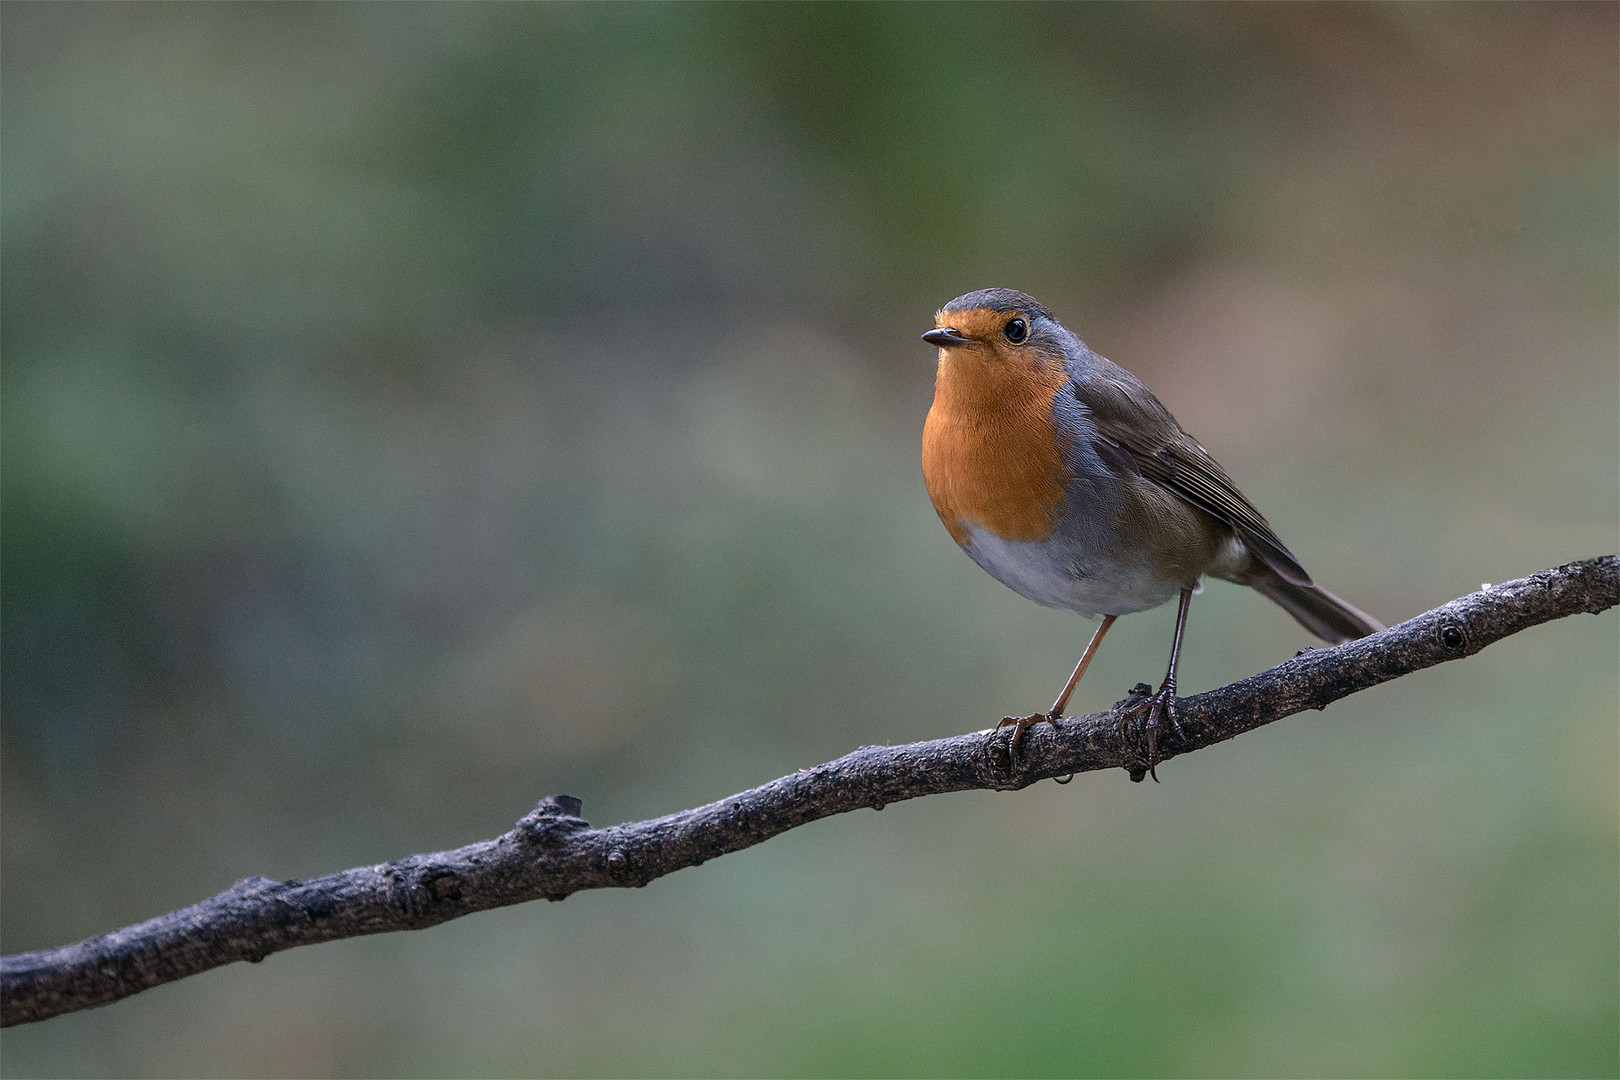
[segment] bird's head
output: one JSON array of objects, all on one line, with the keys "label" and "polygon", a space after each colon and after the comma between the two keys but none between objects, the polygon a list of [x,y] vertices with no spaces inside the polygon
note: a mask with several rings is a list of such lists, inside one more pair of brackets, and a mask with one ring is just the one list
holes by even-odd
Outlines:
[{"label": "bird's head", "polygon": [[973,357],[984,363],[1015,368],[1039,367],[1063,361],[1065,331],[1047,308],[1026,294],[1007,288],[991,288],[968,293],[949,302],[936,313],[936,327],[922,335],[923,340],[940,348],[942,363],[949,356]]}]

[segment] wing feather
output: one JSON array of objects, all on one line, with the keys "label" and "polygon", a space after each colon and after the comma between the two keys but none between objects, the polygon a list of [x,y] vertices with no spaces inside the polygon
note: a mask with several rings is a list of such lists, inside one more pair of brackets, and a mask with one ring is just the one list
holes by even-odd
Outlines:
[{"label": "wing feather", "polygon": [[1237,531],[1252,552],[1283,579],[1297,585],[1312,585],[1311,579],[1265,519],[1206,450],[1180,427],[1172,415],[1137,378],[1098,356],[1099,367],[1070,383],[1073,394],[1087,409],[1105,446],[1100,449],[1105,460],[1122,465],[1122,450],[1138,473]]}]

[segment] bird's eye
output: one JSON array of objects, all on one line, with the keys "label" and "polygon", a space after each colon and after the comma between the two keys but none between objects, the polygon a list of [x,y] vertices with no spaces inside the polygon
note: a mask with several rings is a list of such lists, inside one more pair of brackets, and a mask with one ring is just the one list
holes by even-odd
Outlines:
[{"label": "bird's eye", "polygon": [[1012,318],[1004,328],[1004,335],[1008,341],[1015,345],[1023,343],[1027,339],[1029,331],[1028,325],[1023,318]]}]

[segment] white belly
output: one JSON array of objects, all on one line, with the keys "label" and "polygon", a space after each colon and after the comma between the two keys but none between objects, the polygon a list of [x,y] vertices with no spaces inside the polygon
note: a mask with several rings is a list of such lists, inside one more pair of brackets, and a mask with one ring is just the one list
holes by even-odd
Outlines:
[{"label": "white belly", "polygon": [[1091,617],[1128,614],[1155,607],[1177,596],[1184,584],[1152,573],[1147,567],[1124,565],[1116,562],[1090,559],[1075,547],[1048,541],[1009,541],[976,526],[969,529],[970,543],[963,548],[971,558],[992,576],[1025,597],[1046,606],[1072,611]]}]

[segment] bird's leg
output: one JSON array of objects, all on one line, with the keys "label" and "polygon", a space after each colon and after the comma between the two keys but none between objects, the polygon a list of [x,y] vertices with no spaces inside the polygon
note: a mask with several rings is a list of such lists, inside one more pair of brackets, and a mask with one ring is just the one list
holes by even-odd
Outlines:
[{"label": "bird's leg", "polygon": [[1060,717],[1069,699],[1096,652],[1103,638],[1117,617],[1113,615],[1107,615],[1102,620],[1062,691],[1057,698],[1048,716],[1053,720]]},{"label": "bird's leg", "polygon": [[1004,717],[996,726],[992,733],[1009,724],[1015,726],[1009,745],[1009,753],[1015,755],[1017,746],[1023,735],[1034,724],[1045,721],[1056,726],[1055,721],[1062,716],[1062,711],[1116,616],[1109,615],[1104,617],[1067,682],[1048,713],[1034,714],[1020,718],[1014,717]]},{"label": "bird's leg", "polygon": [[1156,768],[1157,759],[1157,728],[1161,717],[1168,718],[1178,736],[1184,737],[1175,709],[1176,689],[1176,675],[1192,590],[1182,589],[1180,596],[1169,668],[1164,681],[1157,692],[1120,711],[1119,716],[1119,728],[1122,739],[1125,720],[1147,710],[1145,726],[1148,744],[1148,772],[1157,783]]}]

